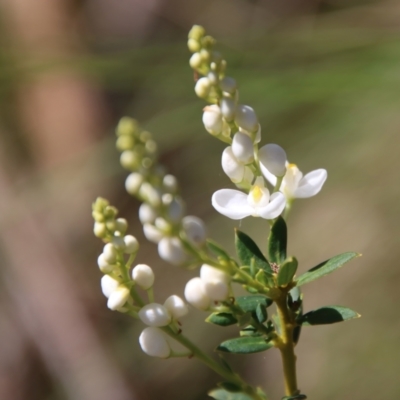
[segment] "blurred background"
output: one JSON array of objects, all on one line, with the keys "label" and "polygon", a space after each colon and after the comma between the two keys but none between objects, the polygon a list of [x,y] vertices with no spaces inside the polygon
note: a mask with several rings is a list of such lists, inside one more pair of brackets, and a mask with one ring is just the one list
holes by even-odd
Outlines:
[{"label": "blurred background", "polygon": [[[223,146],[204,131],[201,120],[202,103],[193,92],[193,75],[188,65],[187,34],[192,24],[201,24],[216,38],[228,64],[228,75],[237,78],[242,102],[255,108],[263,128],[263,143],[278,143],[286,149],[290,161],[297,163],[303,172],[326,167],[329,177],[320,195],[296,203],[289,220],[289,253],[298,257],[302,272],[334,254],[354,250],[364,255],[330,277],[305,287],[305,310],[328,304],[347,305],[362,314],[362,319],[326,327],[304,328],[297,350],[300,388],[312,399],[329,400],[395,399],[400,395],[399,371],[400,329],[399,303],[400,209],[400,2],[379,0],[117,0],[0,0],[0,398],[10,400],[108,400],[203,399],[219,379],[194,359],[156,360],[142,353],[137,341],[143,324],[121,314],[109,311],[99,285],[101,274],[95,262],[103,244],[92,235],[91,202],[99,195],[108,198],[130,222],[131,231],[142,243],[137,261],[150,264],[156,271],[156,297],[160,302],[173,292],[182,296],[185,282],[196,274],[166,265],[156,257],[156,246],[145,242],[137,216],[138,203],[124,192],[125,171],[121,170],[114,144],[114,127],[123,114],[137,118],[159,142],[162,163],[179,179],[189,212],[206,220],[210,236],[232,250],[234,226],[240,226],[262,246],[268,234],[267,223],[257,220],[229,221],[212,210],[209,200],[216,188],[231,187],[219,164]],[[235,367],[253,384],[261,384],[274,400],[282,397],[281,365],[278,352],[273,350],[246,357],[229,357]],[[212,352],[220,340],[235,335],[235,327],[230,330],[201,323],[207,314],[193,310],[184,323],[186,334]]]}]

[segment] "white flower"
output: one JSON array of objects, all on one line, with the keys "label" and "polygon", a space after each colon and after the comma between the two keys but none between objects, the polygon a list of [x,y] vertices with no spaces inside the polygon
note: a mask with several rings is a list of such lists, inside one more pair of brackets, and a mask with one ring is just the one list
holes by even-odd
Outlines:
[{"label": "white flower", "polygon": [[217,211],[229,218],[237,220],[250,216],[261,217],[267,219],[273,219],[280,215],[284,209],[286,203],[285,196],[279,192],[273,193],[271,196],[269,192],[262,184],[256,182],[248,195],[240,191],[231,189],[221,189],[214,193],[212,197],[212,205]]},{"label": "white flower", "polygon": [[145,264],[139,264],[133,268],[132,273],[132,278],[142,289],[146,290],[152,287],[154,283],[155,278],[154,275],[152,268]]},{"label": "white flower", "polygon": [[158,243],[158,252],[160,257],[164,260],[174,265],[180,265],[186,260],[187,256],[181,243],[180,239],[176,237],[165,237]]},{"label": "white flower", "polygon": [[149,223],[145,223],[143,226],[143,231],[146,238],[150,241],[154,243],[159,243],[162,238],[164,237],[163,233],[158,230],[155,226]]},{"label": "white flower", "polygon": [[153,223],[157,217],[157,213],[156,212],[150,205],[146,203],[142,203],[139,209],[139,218],[142,224],[149,223]]},{"label": "white flower", "polygon": [[125,246],[125,253],[130,254],[135,253],[138,251],[139,247],[139,243],[137,239],[134,236],[130,235],[126,235],[123,240],[124,240]]},{"label": "white flower", "polygon": [[101,272],[106,273],[104,274],[111,272],[115,267],[115,265],[111,264],[108,263],[105,258],[103,253],[101,254],[100,254],[97,260],[98,265]]},{"label": "white flower", "polygon": [[196,246],[200,246],[204,244],[206,237],[206,230],[203,222],[200,218],[193,216],[185,216],[182,221],[182,226],[186,236],[189,241]]},{"label": "white flower", "polygon": [[143,323],[149,326],[158,327],[166,326],[170,324],[171,320],[171,316],[169,312],[166,307],[160,304],[156,303],[151,303],[144,306],[139,312],[139,317]]},{"label": "white flower", "polygon": [[237,160],[233,153],[231,145],[223,151],[222,156],[221,164],[223,169],[226,174],[234,183],[238,183],[242,181],[245,173],[245,166]]},{"label": "white flower", "polygon": [[286,171],[287,156],[283,148],[278,145],[274,144],[268,144],[259,149],[259,155],[260,167],[263,173],[266,168],[270,173],[276,176],[281,177],[285,175]]},{"label": "white flower", "polygon": [[104,275],[101,279],[101,285],[102,293],[103,293],[105,297],[109,298],[111,294],[115,291],[120,284],[121,283],[117,280],[108,275]]},{"label": "white flower", "polygon": [[[296,198],[308,198],[318,194],[327,178],[327,171],[324,169],[318,169],[309,173],[304,176],[295,164],[287,164],[287,170],[281,185],[280,190],[286,197],[289,200]],[[272,185],[276,185],[276,177],[264,168],[262,171],[265,177]]]},{"label": "white flower", "polygon": [[244,164],[248,164],[254,162],[254,153],[253,142],[249,136],[241,132],[239,132],[234,135],[231,148],[232,148],[232,152],[235,157],[240,163]]},{"label": "white flower", "polygon": [[185,316],[188,312],[188,308],[186,304],[179,296],[175,295],[170,295],[172,296],[168,297],[164,303],[164,306],[169,312],[175,320],[176,320]]},{"label": "white flower", "polygon": [[150,356],[162,358],[168,358],[171,352],[171,350],[166,338],[162,331],[160,329],[153,327],[148,327],[144,329],[139,337],[139,342],[141,347],[143,351]]},{"label": "white flower", "polygon": [[197,277],[190,280],[186,285],[184,293],[186,300],[192,305],[196,308],[203,310],[207,310],[211,304],[211,300],[208,296],[205,290],[205,286],[203,280]]},{"label": "white flower", "polygon": [[221,111],[218,105],[208,105],[203,110],[203,115],[202,120],[206,130],[213,135],[217,135],[221,133],[223,129],[223,121]]},{"label": "white flower", "polygon": [[121,285],[117,287],[117,289],[112,292],[108,298],[107,307],[112,310],[117,310],[119,309],[125,304],[129,297],[129,290],[126,286]]},{"label": "white flower", "polygon": [[258,129],[258,121],[257,116],[253,108],[249,106],[243,105],[238,105],[236,109],[235,121],[239,127],[250,133],[256,132]]}]

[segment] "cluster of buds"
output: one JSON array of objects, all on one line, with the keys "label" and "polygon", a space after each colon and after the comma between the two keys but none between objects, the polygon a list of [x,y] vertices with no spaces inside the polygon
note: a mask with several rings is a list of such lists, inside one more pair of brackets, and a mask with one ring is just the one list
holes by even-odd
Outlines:
[{"label": "cluster of buds", "polygon": [[[261,127],[254,109],[239,102],[239,93],[236,82],[233,78],[225,76],[227,63],[213,48],[216,42],[212,37],[206,35],[204,28],[196,25],[189,31],[188,49],[193,53],[189,62],[196,75],[195,93],[210,104],[204,108],[203,121],[206,130],[214,136],[230,145],[224,151],[222,155],[222,167],[225,173],[237,187],[245,192],[228,189],[219,190],[212,196],[212,203],[215,209],[222,214],[232,219],[240,219],[251,216],[273,219],[279,216],[288,204],[290,206],[294,198],[304,198],[313,196],[319,192],[327,177],[326,170],[322,169],[316,170],[304,176],[294,164],[289,164],[284,150],[278,144],[268,144],[258,149],[258,144],[261,140]],[[273,185],[272,195],[266,185],[267,181]]]},{"label": "cluster of buds", "polygon": [[[125,186],[128,193],[136,197],[143,203],[139,210],[139,218],[143,226],[144,233],[147,239],[157,244],[160,257],[171,264],[188,267],[199,264],[195,258],[196,249],[204,247],[206,236],[205,226],[202,220],[194,216],[184,216],[185,209],[183,201],[179,194],[177,180],[172,174],[166,174],[165,170],[157,161],[157,146],[149,132],[141,130],[136,121],[127,117],[123,117],[116,128],[117,139],[116,146],[121,152],[120,161],[122,166],[130,172],[125,182]],[[190,252],[191,247],[195,251]]]}]

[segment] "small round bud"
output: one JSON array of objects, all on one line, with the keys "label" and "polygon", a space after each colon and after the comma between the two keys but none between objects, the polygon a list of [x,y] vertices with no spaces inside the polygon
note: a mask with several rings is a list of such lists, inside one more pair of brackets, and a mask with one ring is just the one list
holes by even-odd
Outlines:
[{"label": "small round bud", "polygon": [[211,55],[210,51],[207,50],[203,48],[203,49],[199,50],[201,51],[199,52],[202,59],[205,63],[209,63],[211,60]]},{"label": "small round bud", "polygon": [[204,107],[203,111],[204,109],[202,120],[206,130],[213,135],[217,135],[221,133],[223,129],[223,121],[221,111],[218,105],[212,105]]},{"label": "small round bud", "polygon": [[168,297],[164,303],[165,308],[167,309],[172,316],[173,319],[178,320],[178,319],[183,317],[188,314],[188,308],[186,304],[179,296],[175,295],[170,295],[172,296]]},{"label": "small round bud", "polygon": [[175,176],[171,175],[172,174],[168,174],[164,176],[163,181],[163,186],[165,189],[166,190],[171,193],[175,193],[177,191],[178,187],[178,182]]},{"label": "small round bud", "polygon": [[149,223],[153,223],[157,217],[157,213],[156,212],[150,205],[146,203],[142,203],[139,209],[139,218],[142,224]]},{"label": "small round bud", "polygon": [[139,264],[133,268],[132,273],[132,278],[142,289],[146,290],[152,287],[154,283],[155,278],[152,268],[145,264]]},{"label": "small round bud", "polygon": [[243,133],[239,132],[234,135],[231,148],[232,148],[232,152],[236,159],[240,162],[244,164],[251,164],[254,160],[254,152],[253,143],[250,137]]},{"label": "small round bud", "polygon": [[235,121],[239,127],[250,133],[255,132],[258,130],[258,120],[255,111],[251,107],[244,105],[238,105],[236,109]]},{"label": "small round bud", "polygon": [[195,89],[194,89],[197,96],[201,98],[206,99],[208,96],[212,86],[208,78],[206,77],[202,77],[197,81],[195,85]]},{"label": "small round bud", "polygon": [[139,168],[141,163],[141,157],[135,152],[131,150],[126,150],[121,153],[120,159],[120,163],[122,167],[128,170],[135,170]]},{"label": "small round bud", "polygon": [[227,98],[223,98],[221,101],[221,107],[220,105],[222,117],[223,116],[227,121],[231,121],[235,118],[236,105],[233,99]]},{"label": "small round bud", "polygon": [[127,287],[120,285],[117,289],[112,292],[108,299],[107,306],[109,309],[113,310],[117,310],[124,306],[130,295],[129,290]]},{"label": "small round bud", "polygon": [[133,236],[131,235],[127,235],[122,239],[124,240],[125,248],[125,253],[130,254],[136,253],[139,249],[139,243],[137,239]]},{"label": "small round bud", "polygon": [[115,267],[115,265],[110,264],[106,261],[103,253],[101,254],[100,254],[97,260],[97,261],[100,271],[104,273],[105,274],[112,272]]},{"label": "small round bud", "polygon": [[220,87],[223,92],[226,92],[232,94],[235,92],[237,87],[235,79],[234,79],[230,77],[225,77],[221,80],[220,85]]},{"label": "small round bud", "polygon": [[146,238],[150,241],[154,243],[159,243],[160,241],[164,236],[162,232],[153,225],[149,223],[145,223],[143,226],[143,231]]},{"label": "small round bud", "polygon": [[120,284],[121,283],[117,280],[108,275],[104,275],[101,279],[101,288],[102,292],[106,298],[109,298],[112,293],[117,289]]},{"label": "small round bud", "polygon": [[202,26],[198,25],[194,25],[191,29],[188,35],[188,36],[190,39],[194,39],[199,41],[201,39],[205,36],[205,30]]},{"label": "small round bud", "polygon": [[157,149],[157,144],[154,140],[150,139],[148,140],[147,140],[145,144],[145,148],[148,153],[152,154],[156,153]]},{"label": "small round bud", "polygon": [[196,308],[202,310],[206,310],[210,307],[211,301],[205,291],[204,282],[198,277],[192,279],[186,284],[184,294],[187,301]]},{"label": "small round bud", "polygon": [[116,131],[117,136],[126,135],[134,135],[136,131],[137,133],[138,127],[137,121],[129,117],[123,117],[119,122]]},{"label": "small round bud", "polygon": [[205,282],[219,280],[217,281],[222,281],[228,283],[229,283],[231,279],[230,275],[223,271],[211,266],[207,264],[203,264],[201,268],[200,269],[200,278]]},{"label": "small round bud", "polygon": [[203,62],[203,60],[199,52],[197,52],[193,54],[190,59],[189,62],[190,67],[196,70],[197,69],[198,69],[202,66]]},{"label": "small round bud", "polygon": [[212,71],[210,72],[209,72],[207,76],[209,80],[212,85],[216,85],[218,82],[218,74],[216,72]]},{"label": "small round bud", "polygon": [[93,219],[97,222],[104,222],[105,219],[103,213],[98,211],[92,211],[92,215]]},{"label": "small round bud", "polygon": [[164,233],[168,233],[171,231],[171,227],[170,223],[163,218],[162,217],[158,217],[155,221],[155,227],[160,231]]},{"label": "small round bud", "polygon": [[139,343],[143,352],[153,357],[166,358],[170,357],[171,350],[166,338],[164,334],[160,329],[153,327],[148,327],[144,329],[139,337]]},{"label": "small round bud", "polygon": [[205,226],[203,222],[200,218],[193,216],[185,216],[182,221],[182,226],[186,236],[189,241],[193,244],[199,247],[203,245],[205,241],[206,237],[206,231]]},{"label": "small round bud", "polygon": [[214,281],[210,281],[204,282],[204,289],[207,295],[211,300],[216,301],[223,301],[227,299],[229,294],[229,287],[225,282],[216,280]]},{"label": "small round bud", "polygon": [[92,204],[92,208],[93,210],[98,212],[103,213],[104,208],[108,206],[109,204],[109,203],[106,199],[99,197],[98,197],[95,202],[95,203]]},{"label": "small round bud", "polygon": [[174,198],[170,204],[168,206],[167,211],[167,215],[169,219],[172,223],[177,223],[182,219],[184,210],[184,206],[182,200],[178,198]]},{"label": "small round bud", "polygon": [[180,265],[186,260],[187,256],[185,252],[181,243],[180,239],[176,237],[164,237],[158,244],[158,252],[160,257],[164,260],[174,265]]},{"label": "small round bud", "polygon": [[130,174],[129,174],[125,182],[125,187],[128,193],[132,195],[136,195],[138,192],[144,180],[144,178],[141,173],[134,172]]},{"label": "small round bud", "polygon": [[122,135],[124,136],[118,136],[116,143],[116,147],[119,151],[132,150],[135,144],[135,140],[133,136]]},{"label": "small round bud", "polygon": [[104,214],[105,218],[109,219],[114,218],[115,218],[118,212],[118,210],[113,206],[106,206],[104,210]]},{"label": "small round bud", "polygon": [[112,239],[112,243],[116,250],[120,251],[124,251],[125,249],[125,243],[123,237],[118,236],[114,236]]},{"label": "small round bud", "polygon": [[259,150],[259,158],[261,165],[274,175],[280,177],[284,176],[286,172],[286,167],[287,157],[285,152],[282,147],[276,144],[268,144],[264,146]]},{"label": "small round bud", "polygon": [[197,52],[201,49],[201,45],[198,40],[191,38],[190,38],[187,43],[189,50],[193,53]]},{"label": "small round bud", "polygon": [[244,165],[238,162],[234,155],[232,151],[232,147],[227,147],[223,152],[221,161],[222,167],[227,176],[235,183],[239,183],[243,180],[245,169]]},{"label": "small round bud", "polygon": [[116,230],[122,234],[123,234],[127,231],[128,225],[127,220],[123,218],[119,218],[115,220],[116,226]]},{"label": "small round bud", "polygon": [[139,190],[139,195],[147,202],[152,206],[154,207],[158,207],[161,203],[161,197],[159,191],[155,188],[149,183],[148,182],[144,182],[141,186]]},{"label": "small round bud", "polygon": [[116,220],[111,220],[107,221],[105,225],[106,225],[106,227],[109,231],[114,232],[116,230],[117,226],[116,222],[114,221]]},{"label": "small round bud", "polygon": [[106,225],[104,223],[96,222],[95,221],[93,231],[95,236],[99,238],[105,238],[105,237],[107,233]]},{"label": "small round bud", "polygon": [[118,253],[116,249],[112,243],[108,243],[104,246],[103,250],[104,260],[110,264],[114,264],[117,260],[117,255]]},{"label": "small round bud", "polygon": [[163,305],[156,303],[151,303],[144,306],[139,312],[139,317],[143,323],[149,326],[156,327],[161,327],[169,325],[171,321],[171,316],[168,310]]}]

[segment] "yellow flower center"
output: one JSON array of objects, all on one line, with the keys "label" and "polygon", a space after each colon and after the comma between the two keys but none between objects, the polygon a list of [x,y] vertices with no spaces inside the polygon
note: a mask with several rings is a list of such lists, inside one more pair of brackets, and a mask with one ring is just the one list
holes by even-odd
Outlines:
[{"label": "yellow flower center", "polygon": [[259,202],[263,194],[263,193],[260,187],[256,185],[252,188],[252,193],[251,193],[253,198],[256,203]]}]

